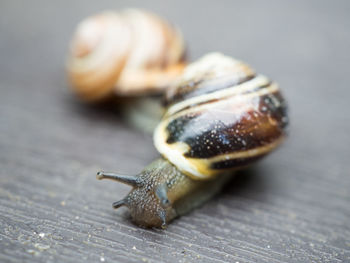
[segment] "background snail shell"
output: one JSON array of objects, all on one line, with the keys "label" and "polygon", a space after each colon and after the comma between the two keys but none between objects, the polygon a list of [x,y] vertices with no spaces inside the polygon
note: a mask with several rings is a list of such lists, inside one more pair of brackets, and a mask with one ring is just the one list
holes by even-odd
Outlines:
[{"label": "background snail shell", "polygon": [[151,227],[163,227],[173,219],[178,216],[188,212],[200,205],[217,193],[232,175],[232,171],[248,165],[268,154],[280,144],[285,136],[285,129],[288,122],[286,110],[286,103],[279,90],[278,85],[261,75],[257,75],[250,67],[243,63],[218,53],[212,53],[193,63],[186,68],[182,76],[172,88],[167,93],[165,102],[168,108],[163,118],[155,130],[154,135],[155,146],[163,157],[153,162],[137,176],[129,176],[100,172],[96,175],[98,179],[112,179],[131,185],[134,189],[122,200],[114,203],[113,207],[127,206],[130,210],[133,220],[139,225]]},{"label": "background snail shell", "polygon": [[243,63],[218,53],[213,53],[205,56],[198,61],[188,66],[185,70],[182,77],[174,87],[167,92],[166,102],[168,108],[163,119],[154,132],[154,140],[157,150],[184,173],[194,179],[206,179],[229,170],[246,165],[264,156],[279,145],[282,141],[285,135],[284,129],[287,124],[286,109],[286,104],[279,90],[279,86],[264,76],[256,74],[250,67]]},{"label": "background snail shell", "polygon": [[87,18],[78,25],[72,41],[67,68],[70,80],[74,89],[81,99],[88,101],[96,101],[107,97],[111,94],[124,95],[137,95],[158,92],[169,85],[182,71],[185,65],[185,46],[181,32],[159,17],[146,11],[135,9],[128,9],[118,12],[106,12]]}]

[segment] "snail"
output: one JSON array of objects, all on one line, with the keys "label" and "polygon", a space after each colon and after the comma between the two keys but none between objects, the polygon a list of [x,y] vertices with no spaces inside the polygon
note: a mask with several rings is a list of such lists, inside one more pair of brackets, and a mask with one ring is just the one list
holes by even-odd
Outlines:
[{"label": "snail", "polygon": [[108,11],[95,15],[84,20],[78,25],[72,41],[67,67],[69,78],[75,93],[83,100],[89,102],[97,102],[115,96],[131,96],[158,93],[168,86],[182,72],[185,65],[185,46],[181,32],[175,27],[156,15],[146,11],[137,9],[126,9],[118,12]]},{"label": "snail", "polygon": [[242,62],[218,53],[211,53],[186,67],[181,77],[177,80],[175,85],[167,91],[165,98],[166,112],[154,132],[154,144],[162,157],[152,163],[136,176],[101,172],[97,172],[97,179],[110,179],[125,183],[133,187],[130,193],[120,201],[113,203],[114,208],[125,206],[129,208],[133,220],[136,224],[147,227],[164,227],[175,218],[186,213],[199,206],[218,192],[236,170],[241,169],[255,162],[265,156],[281,144],[286,136],[286,128],[288,121],[286,103],[277,84],[266,77],[255,73],[250,67]]}]

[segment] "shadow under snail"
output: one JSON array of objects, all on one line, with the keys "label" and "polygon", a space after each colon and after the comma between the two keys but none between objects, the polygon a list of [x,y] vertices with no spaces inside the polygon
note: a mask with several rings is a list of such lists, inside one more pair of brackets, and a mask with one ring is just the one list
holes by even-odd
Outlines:
[{"label": "shadow under snail", "polygon": [[219,53],[210,53],[197,61],[187,66],[175,85],[167,91],[165,98],[166,112],[163,118],[154,131],[154,144],[162,157],[152,163],[136,176],[101,172],[96,173],[98,179],[110,179],[125,183],[133,187],[129,194],[123,199],[112,204],[115,209],[124,206],[129,208],[133,220],[136,224],[147,227],[164,227],[173,219],[190,211],[199,206],[218,192],[233,174],[235,170],[245,167],[264,157],[279,145],[285,137],[286,133],[285,129],[288,123],[286,103],[280,92],[278,85],[264,76],[255,73],[248,65]]}]

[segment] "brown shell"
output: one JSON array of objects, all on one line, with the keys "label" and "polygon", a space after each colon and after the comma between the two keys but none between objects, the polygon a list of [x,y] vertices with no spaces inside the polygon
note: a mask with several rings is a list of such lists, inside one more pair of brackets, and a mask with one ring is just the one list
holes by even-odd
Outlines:
[{"label": "brown shell", "polygon": [[206,179],[226,171],[239,168],[259,159],[275,149],[283,140],[287,123],[286,103],[280,92],[278,85],[261,75],[257,75],[250,67],[243,63],[218,53],[213,53],[188,66],[175,86],[169,90],[166,97],[167,111],[163,119],[156,129],[154,135],[155,146],[161,154],[186,174],[195,179]]},{"label": "brown shell", "polygon": [[185,51],[184,42],[180,31],[159,17],[146,11],[135,9],[127,9],[120,12],[106,12],[87,18],[79,24],[72,41],[67,68],[70,80],[75,91],[85,101],[95,101],[105,98],[111,94],[122,95],[138,95],[158,92],[169,85],[182,72],[185,65]]}]

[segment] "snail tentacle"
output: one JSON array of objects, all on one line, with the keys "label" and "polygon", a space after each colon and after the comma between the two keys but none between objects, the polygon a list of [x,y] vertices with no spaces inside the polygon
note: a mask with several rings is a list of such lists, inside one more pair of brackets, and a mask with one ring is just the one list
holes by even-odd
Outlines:
[{"label": "snail tentacle", "polygon": [[137,186],[141,184],[142,184],[142,182],[138,176],[130,175],[125,175],[101,171],[97,173],[96,177],[98,180],[107,179],[118,181],[132,186]]},{"label": "snail tentacle", "polygon": [[166,184],[162,184],[157,187],[156,186],[155,194],[158,198],[160,201],[161,205],[165,208],[169,206],[171,204],[167,195],[167,190],[168,192],[167,186]]},{"label": "snail tentacle", "polygon": [[112,207],[115,209],[119,208],[119,207],[127,205],[126,204],[126,203],[124,199],[117,201],[112,204]]}]

